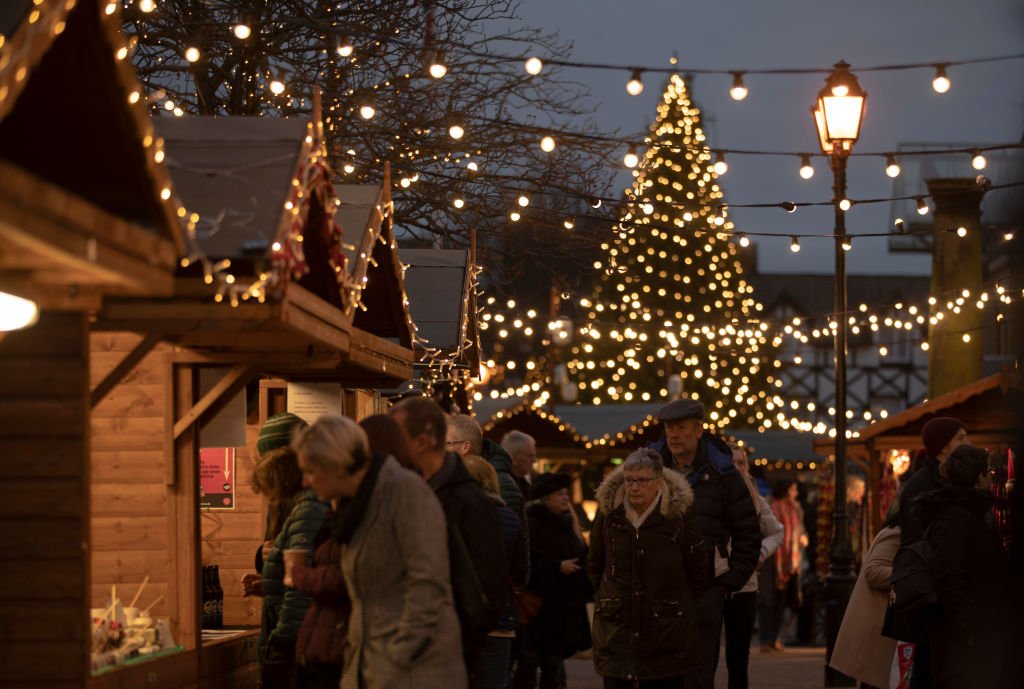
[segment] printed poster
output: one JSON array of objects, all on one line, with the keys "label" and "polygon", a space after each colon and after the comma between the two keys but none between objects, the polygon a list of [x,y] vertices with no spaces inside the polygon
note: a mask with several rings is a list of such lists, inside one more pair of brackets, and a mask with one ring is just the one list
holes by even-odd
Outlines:
[{"label": "printed poster", "polygon": [[322,416],[330,414],[335,415],[342,415],[342,389],[339,383],[295,383],[289,382],[287,388],[287,411],[297,415],[309,424],[313,423]]},{"label": "printed poster", "polygon": [[200,452],[199,467],[199,503],[201,509],[218,510],[235,510],[235,448],[202,448]]}]

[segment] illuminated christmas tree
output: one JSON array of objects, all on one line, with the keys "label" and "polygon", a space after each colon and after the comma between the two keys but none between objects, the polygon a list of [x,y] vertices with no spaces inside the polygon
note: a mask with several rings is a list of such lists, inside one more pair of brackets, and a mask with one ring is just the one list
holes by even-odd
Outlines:
[{"label": "illuminated christmas tree", "polygon": [[655,120],[645,141],[647,147],[633,172],[634,178],[612,240],[601,246],[606,256],[594,264],[601,273],[591,298],[579,302],[588,313],[567,366],[580,402],[590,404],[658,401],[685,395],[703,401],[708,411],[708,421],[715,426],[759,426],[782,401],[774,395],[776,360],[767,324],[759,321],[760,304],[754,299],[752,287],[745,281],[718,177],[725,172],[725,160],[706,146],[699,109],[691,102],[684,79],[674,74],[668,81]]}]

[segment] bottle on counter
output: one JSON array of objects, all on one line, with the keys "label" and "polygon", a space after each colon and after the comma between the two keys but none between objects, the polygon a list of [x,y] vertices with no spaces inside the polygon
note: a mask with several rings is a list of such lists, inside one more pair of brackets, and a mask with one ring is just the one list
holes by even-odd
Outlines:
[{"label": "bottle on counter", "polygon": [[211,584],[213,591],[213,628],[218,629],[223,628],[224,596],[224,592],[220,582],[219,569],[219,565],[213,565],[211,569]]},{"label": "bottle on counter", "polygon": [[212,567],[208,566],[202,566],[202,629],[210,629],[214,628],[214,615],[216,607],[215,591],[212,585]]}]

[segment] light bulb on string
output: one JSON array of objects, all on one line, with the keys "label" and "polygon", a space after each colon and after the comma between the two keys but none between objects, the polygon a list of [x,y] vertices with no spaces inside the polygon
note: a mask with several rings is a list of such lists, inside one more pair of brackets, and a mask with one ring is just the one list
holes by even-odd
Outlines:
[{"label": "light bulb on string", "polygon": [[967,228],[964,226],[960,226],[956,229],[956,233],[958,237],[963,238],[967,236],[968,232]]},{"label": "light bulb on string", "polygon": [[730,89],[730,95],[734,100],[739,101],[744,100],[748,94],[748,90],[743,81],[743,72],[733,72],[733,83]]},{"label": "light bulb on string", "polygon": [[976,170],[984,170],[988,162],[979,150],[976,149],[971,152],[972,157],[971,161],[972,167]]},{"label": "light bulb on string", "polygon": [[790,248],[791,252],[796,253],[800,252],[800,245],[798,236],[794,235],[791,238],[791,244]]},{"label": "light bulb on string", "polygon": [[517,200],[518,206],[526,208],[529,204],[529,198],[525,195],[520,195]]},{"label": "light bulb on string", "polygon": [[724,175],[728,170],[728,165],[726,161],[724,152],[718,151],[716,154],[716,159],[713,168],[716,174],[720,176]]},{"label": "light bulb on string", "polygon": [[930,209],[924,196],[915,196],[916,205],[916,209],[919,215],[927,215]]},{"label": "light bulb on string", "polygon": [[843,211],[849,211],[853,204],[851,200],[847,198],[841,198],[838,204],[839,208]]},{"label": "light bulb on string", "polygon": [[460,140],[464,136],[465,132],[464,128],[459,124],[454,124],[449,127],[449,133],[450,137],[456,140]]},{"label": "light bulb on string", "polygon": [[903,219],[898,217],[894,222],[894,226],[897,234],[905,234],[905,223]]},{"label": "light bulb on string", "polygon": [[850,251],[852,248],[852,237],[848,236],[842,238],[841,244],[843,251]]},{"label": "light bulb on string", "polygon": [[814,175],[814,169],[811,163],[811,158],[809,154],[801,155],[801,166],[799,171],[800,177],[806,180],[811,179]]},{"label": "light bulb on string", "polygon": [[251,28],[247,23],[240,21],[233,26],[233,35],[240,40],[247,40],[252,34]]},{"label": "light bulb on string", "polygon": [[546,136],[541,139],[540,148],[545,152],[551,153],[555,149],[556,145],[554,138],[550,136]]},{"label": "light bulb on string", "polygon": [[360,106],[359,111],[360,116],[365,120],[371,120],[375,115],[375,109],[370,103],[366,103]]},{"label": "light bulb on string", "polygon": [[798,207],[795,203],[790,201],[786,201],[779,204],[782,209],[788,213],[794,213]]},{"label": "light bulb on string", "polygon": [[518,222],[521,218],[521,214],[517,211],[512,211],[509,216],[511,221],[514,222]]},{"label": "light bulb on string", "polygon": [[644,88],[641,77],[642,75],[642,70],[638,69],[633,69],[630,80],[627,82],[626,89],[629,94],[635,96],[639,95],[643,92]]},{"label": "light bulb on string", "polygon": [[1015,237],[1015,233],[1011,231],[1009,231],[1004,233],[1003,237],[1004,241],[1008,241],[1006,242],[1012,241]]},{"label": "light bulb on string", "polygon": [[457,209],[461,209],[463,208],[465,204],[464,200],[460,198],[457,198],[453,200],[453,206]]},{"label": "light bulb on string", "polygon": [[946,73],[946,65],[940,64],[936,66],[936,74],[932,82],[933,89],[938,93],[943,94],[947,93],[950,90],[951,82]]},{"label": "light bulb on string", "polygon": [[285,85],[280,78],[275,77],[271,81],[269,87],[271,93],[278,96],[284,93],[285,89]]},{"label": "light bulb on string", "polygon": [[741,247],[749,247],[750,241],[747,235],[741,232],[739,235],[738,241]]},{"label": "light bulb on string", "polygon": [[592,199],[590,206],[595,209],[602,207],[602,199],[596,197]]},{"label": "light bulb on string", "polygon": [[433,51],[433,53],[428,68],[428,72],[431,77],[435,79],[441,79],[447,74],[448,70],[447,66],[444,61],[444,54],[442,50]]},{"label": "light bulb on string", "polygon": [[575,219],[572,217],[568,217],[563,221],[563,225],[566,230],[573,230],[575,223]]},{"label": "light bulb on string", "polygon": [[353,54],[354,50],[353,46],[348,38],[340,38],[336,46],[336,52],[339,57],[347,58]]},{"label": "light bulb on string", "polygon": [[184,54],[185,58],[188,62],[193,63],[197,62],[201,57],[199,49],[193,46],[191,46],[186,49]]},{"label": "light bulb on string", "polygon": [[477,163],[473,161],[472,161],[467,164],[467,169],[471,172],[476,172],[480,169]]},{"label": "light bulb on string", "polygon": [[885,170],[888,177],[894,178],[900,175],[901,171],[901,167],[897,161],[895,154],[887,154],[886,159],[886,166]]},{"label": "light bulb on string", "polygon": [[965,343],[969,343],[971,340],[971,335],[968,333],[963,333],[962,337],[962,341]]},{"label": "light bulb on string", "polygon": [[139,10],[144,13],[150,13],[154,11],[156,7],[156,4],[154,0],[140,0],[138,4]]},{"label": "light bulb on string", "polygon": [[527,73],[535,76],[539,74],[543,68],[543,63],[539,57],[530,57],[525,61],[524,66]]},{"label": "light bulb on string", "polygon": [[635,145],[630,145],[628,150],[623,159],[624,165],[628,168],[634,168],[638,165],[639,161]]}]

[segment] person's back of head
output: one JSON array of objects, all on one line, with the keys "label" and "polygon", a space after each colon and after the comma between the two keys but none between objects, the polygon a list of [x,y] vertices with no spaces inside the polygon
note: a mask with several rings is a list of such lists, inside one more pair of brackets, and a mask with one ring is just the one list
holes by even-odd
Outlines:
[{"label": "person's back of head", "polygon": [[359,425],[363,428],[367,435],[371,453],[382,456],[393,456],[404,468],[412,468],[412,461],[407,443],[399,425],[391,416],[384,414],[374,414],[359,421]]},{"label": "person's back of head", "polygon": [[500,488],[496,471],[493,466],[482,457],[474,454],[468,454],[462,457],[462,462],[470,475],[483,489],[486,493],[495,494],[500,494]]},{"label": "person's back of head", "polygon": [[482,455],[483,451],[483,437],[482,430],[477,421],[468,415],[460,414],[455,414],[448,417],[447,421],[448,427],[447,436],[452,441],[463,441],[469,443],[469,449],[467,454]]},{"label": "person's back of head", "polygon": [[446,415],[440,406],[432,399],[420,396],[406,398],[391,408],[390,413],[403,427],[407,438],[412,439],[427,434],[432,440],[431,446],[433,450],[444,450],[446,441]]},{"label": "person's back of head", "polygon": [[950,483],[955,487],[970,488],[976,485],[980,476],[988,471],[988,452],[984,449],[968,445],[961,445],[954,449],[947,460],[945,468],[946,476]]}]

